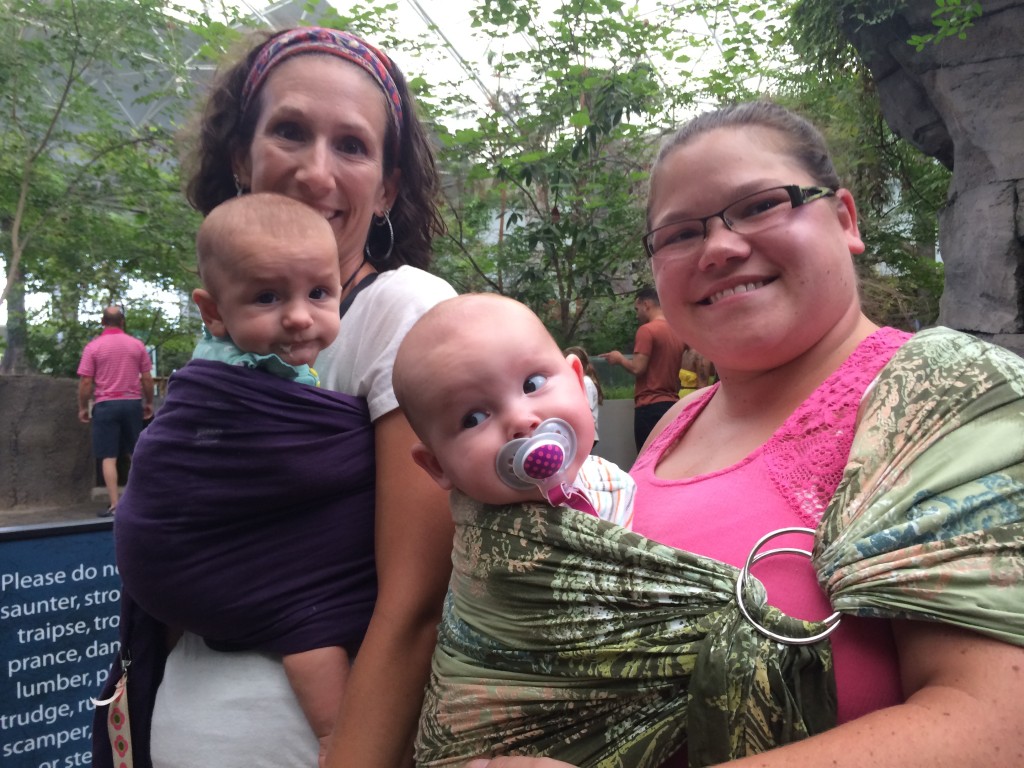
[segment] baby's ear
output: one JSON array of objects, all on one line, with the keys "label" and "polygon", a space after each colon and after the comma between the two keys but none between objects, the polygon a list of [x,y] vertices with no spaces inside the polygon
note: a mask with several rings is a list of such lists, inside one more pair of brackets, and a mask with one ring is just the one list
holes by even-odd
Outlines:
[{"label": "baby's ear", "polygon": [[413,445],[411,450],[414,461],[430,475],[442,490],[449,491],[453,489],[453,484],[439,463],[435,455],[420,441]]},{"label": "baby's ear", "polygon": [[212,296],[206,289],[198,288],[193,291],[192,298],[199,310],[204,323],[214,337],[222,338],[228,336],[228,332],[220,315],[216,300]]},{"label": "baby's ear", "polygon": [[567,362],[569,362],[570,366],[577,376],[580,385],[585,391],[584,378],[584,372],[582,363],[579,358],[573,354],[566,355]]}]

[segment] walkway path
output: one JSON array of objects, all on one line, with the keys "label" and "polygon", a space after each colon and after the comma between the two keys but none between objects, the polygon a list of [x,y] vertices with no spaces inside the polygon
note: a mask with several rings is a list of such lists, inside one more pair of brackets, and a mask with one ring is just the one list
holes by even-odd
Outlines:
[{"label": "walkway path", "polygon": [[47,525],[61,523],[77,523],[99,519],[96,514],[106,508],[106,497],[105,492],[101,500],[84,502],[79,504],[53,507],[21,507],[14,509],[0,509],[0,533],[6,528],[39,525]]}]

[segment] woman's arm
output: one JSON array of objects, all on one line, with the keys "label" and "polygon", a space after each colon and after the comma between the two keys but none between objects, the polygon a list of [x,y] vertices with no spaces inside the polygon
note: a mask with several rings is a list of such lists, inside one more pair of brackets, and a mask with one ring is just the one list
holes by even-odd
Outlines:
[{"label": "woman's arm", "polygon": [[354,660],[326,763],[331,768],[389,768],[412,765],[412,746],[450,573],[453,525],[446,496],[426,473],[412,462],[410,447],[417,441],[403,414],[396,409],[375,421],[376,461],[376,554],[378,578],[378,597],[365,639]]},{"label": "woman's arm", "polygon": [[1024,649],[938,623],[915,621],[893,622],[906,703],[874,712],[815,737],[757,756],[729,763],[732,768],[795,768],[826,765],[836,768],[871,766],[901,768],[1007,768],[1024,764],[1024,734],[1020,693],[1024,677]]},{"label": "woman's arm", "polygon": [[[728,763],[729,768],[876,768],[1014,768],[1024,764],[1024,706],[1019,702],[1024,678],[1024,649],[937,623],[902,621],[894,623],[906,703],[874,712],[814,737],[752,757]],[[488,761],[468,761],[466,768],[565,768],[565,763],[539,758],[498,758]]]}]

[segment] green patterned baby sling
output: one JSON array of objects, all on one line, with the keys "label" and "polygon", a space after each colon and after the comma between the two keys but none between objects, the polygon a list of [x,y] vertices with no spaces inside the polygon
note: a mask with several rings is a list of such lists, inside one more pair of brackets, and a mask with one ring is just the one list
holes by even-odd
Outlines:
[{"label": "green patterned baby sling", "polygon": [[[655,768],[685,745],[693,768],[756,754],[828,729],[835,722],[835,695],[829,641],[799,646],[770,640],[742,616],[735,603],[737,568],[663,545],[583,513],[539,505],[485,506],[453,493],[456,532],[453,573],[416,743],[419,766],[460,765],[471,757],[510,754],[547,755],[584,768]],[[814,538],[813,565],[832,606],[843,614],[944,622],[1023,646],[1024,638],[1024,361],[1000,348],[945,328],[919,333],[898,350],[865,395],[847,468]],[[755,621],[781,636],[811,636],[822,626],[788,617],[765,603],[763,586],[748,578],[745,605]]]}]

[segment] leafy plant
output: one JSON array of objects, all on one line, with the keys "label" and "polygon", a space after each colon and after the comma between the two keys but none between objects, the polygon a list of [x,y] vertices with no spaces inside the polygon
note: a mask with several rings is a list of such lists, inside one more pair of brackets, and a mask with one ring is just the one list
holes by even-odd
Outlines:
[{"label": "leafy plant", "polygon": [[[839,176],[852,191],[858,204],[859,225],[867,250],[857,260],[865,312],[876,321],[912,331],[935,322],[943,286],[943,269],[938,257],[937,211],[944,205],[951,172],[892,133],[882,115],[871,75],[840,30],[841,13],[851,13],[858,3],[835,4],[824,0],[803,0],[794,7],[791,22],[793,45],[806,67],[793,73],[780,99],[822,127],[831,148]],[[875,16],[864,16],[862,23],[877,23],[902,3],[870,4]]]},{"label": "leafy plant", "polygon": [[929,44],[936,44],[945,39],[953,37],[963,40],[967,38],[967,30],[973,26],[975,20],[981,16],[983,12],[981,4],[977,2],[962,2],[962,0],[936,0],[937,7],[932,14],[932,22],[936,29],[934,33],[914,34],[907,40],[919,53]]},{"label": "leafy plant", "polygon": [[[489,58],[480,68],[498,83],[481,109],[469,97],[466,83],[440,83],[428,57],[434,43],[397,34],[397,3],[366,1],[338,9],[310,0],[304,21],[351,29],[379,43],[404,70],[438,142],[449,235],[435,242],[436,270],[461,291],[493,290],[523,300],[543,318],[561,344],[579,343],[593,352],[630,348],[635,328],[631,291],[652,279],[637,238],[643,229],[647,171],[660,137],[695,112],[725,102],[767,95],[799,109],[825,128],[843,179],[855,191],[868,252],[859,262],[865,303],[872,316],[907,328],[932,321],[941,291],[941,264],[936,263],[935,211],[943,204],[949,172],[896,138],[882,120],[870,77],[839,29],[844,20],[873,25],[902,10],[903,0],[801,0],[797,4],[686,0],[643,11],[620,0],[478,0],[471,17],[475,29],[488,40]],[[0,9],[0,233],[9,321],[3,369],[67,373],[81,343],[94,331],[79,319],[142,284],[185,294],[195,285],[192,238],[198,221],[181,196],[173,135],[191,108],[195,62],[212,63],[237,42],[250,21],[236,14],[221,18],[164,0],[9,0]],[[171,367],[187,358],[196,334],[195,320],[163,317],[156,303],[130,308]],[[932,42],[965,32],[982,11],[978,3],[942,0]],[[42,292],[48,301],[40,312],[26,312],[25,294]]]}]

